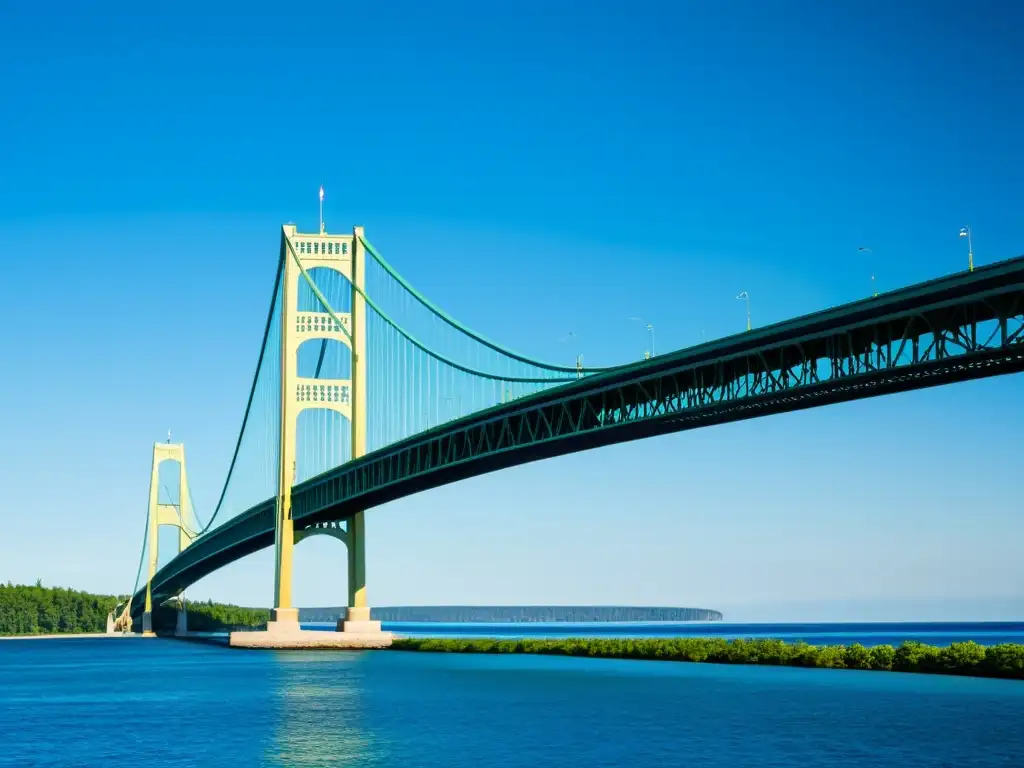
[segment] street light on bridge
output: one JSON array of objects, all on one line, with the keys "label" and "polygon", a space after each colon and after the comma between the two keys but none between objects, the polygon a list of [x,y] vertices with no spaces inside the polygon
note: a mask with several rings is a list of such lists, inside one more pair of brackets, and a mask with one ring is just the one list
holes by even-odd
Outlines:
[{"label": "street light on bridge", "polygon": [[[875,298],[878,294],[875,288],[875,276],[873,268],[871,274],[872,294]],[[873,254],[872,249],[867,247],[858,247],[857,250],[860,253],[864,253]]]},{"label": "street light on bridge", "polygon": [[750,303],[750,299],[747,291],[743,291],[735,297],[746,301],[747,325],[747,331],[750,331],[752,328],[751,320]]},{"label": "street light on bridge", "polygon": [[959,234],[959,237],[965,237],[968,239],[969,255],[969,271],[973,271],[973,252],[971,234],[971,230],[969,226],[961,227]]},{"label": "street light on bridge", "polygon": [[[654,332],[653,324],[648,322],[645,326],[650,335],[650,341],[651,347],[649,352],[645,352],[645,359],[649,359],[655,355]],[[631,317],[627,320],[644,323],[643,319],[639,317]]]},{"label": "street light on bridge", "polygon": [[559,339],[559,342],[571,342],[578,360],[582,355],[579,348],[579,336],[574,331],[570,331],[564,336]]},{"label": "street light on bridge", "polygon": [[567,335],[558,340],[561,342],[565,342],[571,340],[575,341],[574,346],[576,353],[576,364],[577,378],[582,378],[583,362],[583,355],[579,347],[579,336],[574,332],[570,331]]}]

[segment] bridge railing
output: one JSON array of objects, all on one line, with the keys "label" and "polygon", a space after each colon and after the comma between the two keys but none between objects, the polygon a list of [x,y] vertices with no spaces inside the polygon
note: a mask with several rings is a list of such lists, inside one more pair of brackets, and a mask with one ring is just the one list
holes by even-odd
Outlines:
[{"label": "bridge railing", "polygon": [[1024,365],[1024,258],[965,275],[929,283],[868,302],[857,303],[604,373],[489,409],[413,437],[295,487],[292,497],[295,518],[309,521],[340,516],[352,505],[370,506],[395,498],[393,489],[426,488],[464,476],[576,450],[717,423],[1021,370]]},{"label": "bridge railing", "polygon": [[[488,471],[572,451],[686,429],[922,387],[1024,370],[1024,257],[818,313],[557,385],[553,388],[496,403],[474,413],[440,423],[296,485],[292,493],[293,517],[305,524],[336,519],[413,492]],[[212,530],[157,574],[161,592],[168,595],[242,552],[273,542],[273,493],[221,529]]]}]

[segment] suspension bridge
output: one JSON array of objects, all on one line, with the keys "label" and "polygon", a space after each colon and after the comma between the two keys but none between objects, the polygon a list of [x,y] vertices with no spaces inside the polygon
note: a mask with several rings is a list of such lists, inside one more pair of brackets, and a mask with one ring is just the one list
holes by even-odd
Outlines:
[{"label": "suspension bridge", "polygon": [[[282,228],[278,266],[254,375],[235,448],[218,502],[204,524],[198,518],[188,490],[183,445],[155,444],[146,531],[133,594],[117,618],[117,626],[151,632],[152,607],[176,597],[202,577],[259,549],[275,546],[274,604],[267,634],[299,634],[291,587],[294,545],[311,535],[330,535],[344,543],[348,559],[348,617],[338,628],[355,636],[380,634],[380,623],[371,621],[366,585],[364,514],[371,508],[440,485],[545,458],[690,429],[1024,370],[1024,256],[1003,261],[626,365],[602,369],[544,363],[511,350],[464,326],[412,287],[374,248],[359,226],[349,234],[302,234],[289,224]],[[160,502],[158,466],[168,460],[180,463],[178,501]],[[158,529],[165,524],[179,529],[179,553],[158,569]]]}]

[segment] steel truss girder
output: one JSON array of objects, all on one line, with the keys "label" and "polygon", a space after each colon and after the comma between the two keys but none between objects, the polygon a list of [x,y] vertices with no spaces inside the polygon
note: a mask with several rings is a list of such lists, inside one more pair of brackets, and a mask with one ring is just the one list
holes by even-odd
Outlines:
[{"label": "steel truss girder", "polygon": [[[1015,285],[993,293],[919,307],[915,311],[835,328],[827,332],[792,338],[704,361],[689,361],[604,387],[598,377],[541,394],[461,421],[385,449],[298,486],[292,494],[296,519],[319,519],[320,514],[343,515],[345,502],[358,499],[360,506],[390,486],[496,455],[520,452],[522,456],[503,458],[504,467],[545,455],[570,452],[646,436],[882,394],[1024,370],[1024,287]],[[566,441],[564,449],[534,451],[549,441]]]},{"label": "steel truss girder", "polygon": [[[293,517],[304,526],[349,517],[353,512],[459,479],[539,459],[610,444],[738,420],[1024,370],[1024,259],[1017,259],[973,273],[906,289],[874,304],[866,302],[775,326],[583,379],[477,413],[392,445],[294,487],[292,495]],[[153,583],[154,600],[165,600],[218,567],[273,543],[274,499],[267,500],[200,538],[157,573]]]}]

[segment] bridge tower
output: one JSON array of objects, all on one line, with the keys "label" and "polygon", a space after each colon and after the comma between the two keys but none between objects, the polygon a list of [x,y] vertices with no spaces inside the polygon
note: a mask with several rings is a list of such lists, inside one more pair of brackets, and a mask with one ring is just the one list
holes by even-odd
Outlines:
[{"label": "bridge tower", "polygon": [[[159,550],[158,534],[160,526],[168,525],[178,528],[179,534],[178,538],[179,552],[188,547],[198,532],[189,492],[183,443],[174,444],[168,443],[154,443],[148,509],[148,566],[145,609],[143,616],[143,634],[152,634],[152,603],[151,584],[157,569]],[[159,466],[167,460],[177,461],[179,468],[179,505],[159,503]],[[130,604],[126,612],[130,617]]]},{"label": "bridge tower", "polygon": [[[291,492],[296,477],[296,433],[299,412],[311,408],[326,408],[339,412],[351,425],[352,459],[358,458],[366,453],[367,375],[366,316],[363,294],[365,279],[365,251],[362,241],[363,227],[354,227],[351,235],[332,235],[322,230],[316,235],[299,234],[293,224],[282,227],[281,250],[282,254],[280,433],[278,489],[275,531],[275,583],[274,604],[267,632],[298,632],[298,610],[293,606],[292,591],[293,553],[297,538],[292,517]],[[366,592],[364,512],[359,512],[349,519],[343,536],[338,529],[334,535],[346,544],[348,552],[348,617],[341,628],[348,632],[380,632],[380,623],[371,621]],[[304,269],[329,268],[341,274],[352,286],[351,313],[305,312],[298,309],[299,282],[302,276],[299,261]],[[350,379],[303,378],[298,376],[297,355],[300,344],[313,339],[332,339],[347,345],[351,351]],[[299,531],[298,540],[320,530]]]}]

